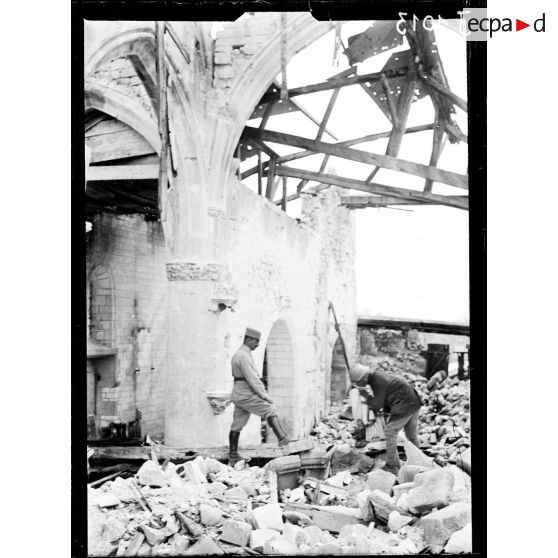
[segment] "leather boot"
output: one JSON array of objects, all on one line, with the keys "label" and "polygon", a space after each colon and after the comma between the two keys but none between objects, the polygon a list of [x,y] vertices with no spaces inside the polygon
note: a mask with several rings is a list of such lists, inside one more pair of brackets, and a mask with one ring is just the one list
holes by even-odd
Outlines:
[{"label": "leather boot", "polygon": [[239,441],[240,431],[233,431],[231,430],[229,434],[229,466],[234,466],[238,462],[244,459],[243,457],[238,454],[238,445]]},{"label": "leather boot", "polygon": [[278,440],[278,445],[281,447],[298,440],[289,438],[287,434],[284,430],[277,416],[270,416],[267,420],[268,424],[272,429]]}]

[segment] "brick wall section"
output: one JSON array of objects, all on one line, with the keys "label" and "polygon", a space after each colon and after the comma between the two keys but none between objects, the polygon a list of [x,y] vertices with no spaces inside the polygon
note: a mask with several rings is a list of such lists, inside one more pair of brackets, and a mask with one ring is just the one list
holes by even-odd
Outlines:
[{"label": "brick wall section", "polygon": [[92,77],[110,87],[119,91],[124,94],[135,96],[141,103],[146,110],[154,116],[153,108],[143,84],[141,80],[128,58],[120,57],[110,61],[95,72]]},{"label": "brick wall section", "polygon": [[111,421],[126,422],[134,420],[136,407],[141,410],[145,431],[154,436],[162,436],[163,430],[165,375],[166,377],[168,300],[167,293],[168,285],[165,266],[168,257],[160,224],[146,221],[142,216],[131,216],[98,214],[93,221],[92,231],[87,235],[87,262],[88,272],[101,265],[110,270],[113,279],[114,333],[113,347],[117,349],[115,378],[116,387],[103,387],[101,397],[103,401],[113,401],[114,415],[105,414],[104,424]]},{"label": "brick wall section", "polygon": [[279,18],[273,18],[271,14],[260,13],[247,18],[241,22],[236,22],[232,25],[226,27],[217,34],[214,45],[214,63],[213,86],[218,89],[229,88],[235,75],[239,72],[245,71],[250,62],[251,57],[279,30]]}]

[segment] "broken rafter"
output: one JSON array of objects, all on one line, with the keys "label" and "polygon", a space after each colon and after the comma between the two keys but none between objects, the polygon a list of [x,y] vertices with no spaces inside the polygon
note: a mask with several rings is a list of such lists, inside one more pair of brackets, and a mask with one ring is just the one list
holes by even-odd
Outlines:
[{"label": "broken rafter", "polygon": [[462,196],[445,196],[389,186],[375,183],[369,184],[363,181],[326,174],[322,174],[302,169],[297,169],[285,166],[279,166],[274,169],[275,174],[279,176],[287,176],[315,181],[317,182],[330,184],[345,188],[358,190],[373,194],[387,195],[408,200],[423,201],[428,201],[461,209],[468,209],[468,201],[466,197]]},{"label": "broken rafter", "polygon": [[[437,125],[434,127],[433,134],[433,143],[431,155],[429,164],[432,166],[436,166],[443,149],[444,145],[444,129],[441,124],[438,118],[438,111],[436,108],[436,121]],[[423,191],[427,193],[432,192],[433,181],[429,179],[426,179]]]},{"label": "broken rafter", "polygon": [[[341,196],[341,205],[342,205],[351,209],[360,209],[370,207],[385,207],[393,205],[439,205],[439,201],[429,200],[407,199],[399,198],[392,196]],[[467,201],[467,196],[447,196],[449,201]]]},{"label": "broken rafter", "polygon": [[448,88],[433,77],[428,75],[423,72],[419,72],[419,76],[424,82],[427,85],[439,93],[447,97],[456,105],[464,111],[467,112],[467,102],[454,93]]},{"label": "broken rafter", "polygon": [[159,164],[146,164],[144,165],[113,165],[91,166],[88,169],[88,182],[95,181],[132,180],[157,179],[159,175]]},{"label": "broken rafter", "polygon": [[269,162],[269,166],[267,172],[267,177],[266,198],[272,200],[275,190],[274,184],[276,163],[276,158],[272,157]]},{"label": "broken rafter", "polygon": [[[386,71],[354,76],[355,77],[344,77],[335,79],[331,79],[327,81],[291,89],[288,92],[290,98],[296,96],[348,86],[363,83],[375,81],[379,81],[384,74],[387,78],[403,76],[407,73],[407,67]],[[261,98],[259,105],[270,102],[280,100],[280,92],[268,92]]]},{"label": "broken rafter", "polygon": [[[391,135],[391,131],[385,131],[379,133],[371,134],[355,139],[339,142],[332,145],[345,146],[345,147],[387,138]],[[293,154],[282,156],[277,159],[277,164],[288,162],[314,155],[316,151],[310,150],[304,150]],[[432,130],[435,124],[426,124],[405,129],[406,134]],[[258,167],[255,166],[242,173],[242,179],[246,178],[258,172]]]},{"label": "broken rafter", "polygon": [[398,121],[397,111],[395,106],[394,101],[389,88],[389,85],[385,76],[386,75],[382,75],[381,80],[381,84],[385,93],[390,113],[392,118],[392,122],[394,127],[397,125]]},{"label": "broken rafter", "polygon": [[367,164],[426,178],[452,186],[468,190],[468,176],[435,168],[421,164],[384,155],[376,154],[310,139],[294,135],[266,130],[260,130],[250,127],[246,127],[243,132],[250,138],[256,138],[262,140],[311,150],[317,153],[322,153]]}]

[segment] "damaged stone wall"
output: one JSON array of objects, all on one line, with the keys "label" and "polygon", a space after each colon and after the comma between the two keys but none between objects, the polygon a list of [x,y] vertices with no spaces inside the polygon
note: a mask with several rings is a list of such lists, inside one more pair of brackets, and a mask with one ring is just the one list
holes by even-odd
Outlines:
[{"label": "damaged stone wall", "polygon": [[[136,419],[136,409],[141,410],[144,433],[159,437],[163,432],[164,386],[166,372],[168,300],[167,295],[167,281],[164,264],[167,260],[167,252],[159,223],[146,221],[142,216],[113,215],[100,212],[93,220],[92,230],[87,236],[86,259],[88,275],[100,265],[110,271],[113,283],[113,324],[106,324],[107,329],[111,329],[114,341],[110,345],[117,350],[115,382],[111,387],[101,387],[101,399],[113,401],[114,415],[105,415],[101,425],[105,426],[110,422],[130,422]],[[110,344],[104,339],[98,339],[101,343]]]},{"label": "damaged stone wall", "polygon": [[[238,302],[235,313],[229,316],[225,349],[225,380],[227,388],[232,386],[228,362],[240,344],[246,325],[262,330],[261,348],[255,351],[254,358],[261,372],[267,340],[274,325],[281,321],[286,325],[290,337],[281,351],[286,352],[291,344],[293,368],[290,378],[283,376],[279,385],[269,390],[273,399],[287,404],[281,411],[286,422],[297,434],[308,433],[317,419],[324,415],[329,387],[333,347],[337,337],[328,308],[329,300],[333,303],[345,337],[349,353],[354,355],[356,326],[354,272],[354,226],[352,213],[338,205],[338,194],[332,190],[305,200],[301,220],[293,219],[267,200],[253,193],[239,183],[231,192],[227,214],[228,264],[232,283],[238,287]],[[257,443],[259,434],[259,420],[254,416],[242,437]],[[288,394],[291,398],[290,405],[281,397]],[[273,366],[268,357],[268,375]]]}]

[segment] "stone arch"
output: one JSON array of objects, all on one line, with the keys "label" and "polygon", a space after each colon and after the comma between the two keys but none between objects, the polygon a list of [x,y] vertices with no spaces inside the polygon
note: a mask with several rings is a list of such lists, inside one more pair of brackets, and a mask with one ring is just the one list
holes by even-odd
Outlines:
[{"label": "stone arch", "polygon": [[114,348],[115,344],[115,297],[113,276],[110,269],[103,264],[99,264],[92,268],[88,274],[86,291],[87,301],[87,333],[90,338],[110,348]]},{"label": "stone arch", "polygon": [[[228,141],[224,147],[222,153],[212,153],[211,162],[224,164],[225,175],[232,173],[232,168],[234,151],[246,123],[254,108],[281,69],[280,59],[277,54],[280,50],[280,36],[278,34],[264,45],[251,61],[248,71],[242,72],[233,82],[228,96],[230,109],[235,116],[235,124],[232,132],[224,130],[225,122],[217,122],[214,133],[215,140],[214,145],[219,145],[218,139],[225,133],[228,137]],[[311,44],[333,28],[331,22],[319,22],[307,13],[289,14],[287,41],[287,63],[299,52]]]},{"label": "stone arch", "polygon": [[268,336],[265,351],[265,355],[267,371],[267,381],[268,393],[278,408],[281,421],[289,434],[293,433],[296,424],[295,385],[295,373],[294,350],[291,334],[287,322],[283,319],[278,319],[273,325]]}]

